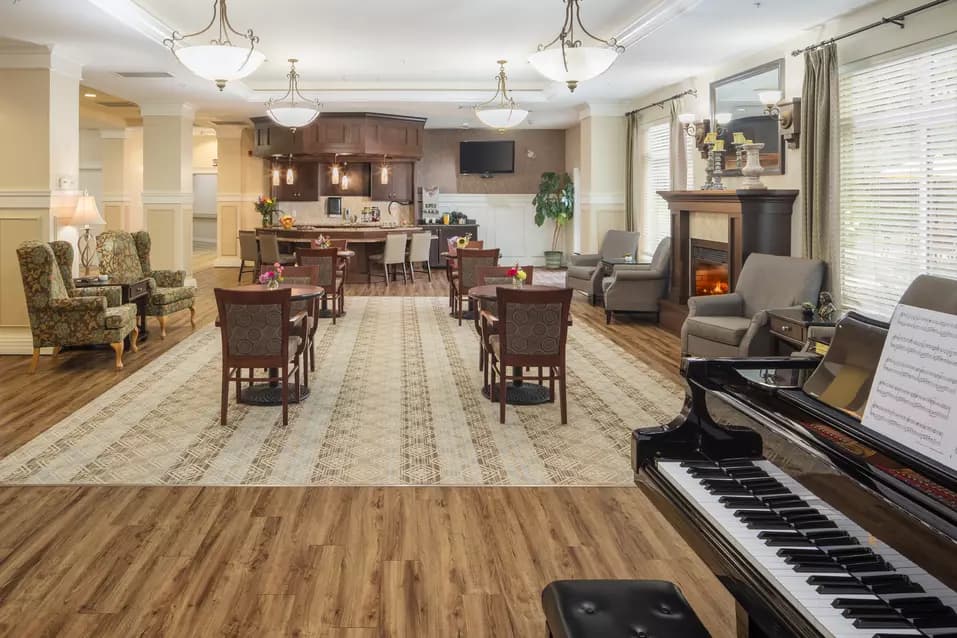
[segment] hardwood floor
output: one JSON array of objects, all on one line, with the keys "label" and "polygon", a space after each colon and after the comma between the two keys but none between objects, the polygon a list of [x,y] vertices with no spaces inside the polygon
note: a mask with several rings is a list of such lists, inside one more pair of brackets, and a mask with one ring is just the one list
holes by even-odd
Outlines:
[{"label": "hardwood floor", "polygon": [[[677,582],[714,636],[733,636],[734,602],[638,488],[291,488],[25,487],[0,487],[0,634],[12,636],[203,636],[216,635],[349,637],[384,636],[546,636],[538,595],[545,584],[556,578],[662,578]],[[127,353],[123,372],[112,371],[112,351],[68,352],[54,360],[43,356],[37,375],[26,376],[28,357],[0,356],[0,454],[9,453],[191,334],[187,312],[170,319],[167,339],[161,341],[156,323],[139,353]],[[677,339],[653,326],[625,318],[606,328],[602,312],[576,299],[574,320],[590,324],[661,372],[676,379]],[[204,326],[214,319],[213,287],[236,284],[235,269],[198,269],[197,323]],[[349,295],[387,294],[446,295],[443,274],[430,283],[349,286]]]}]

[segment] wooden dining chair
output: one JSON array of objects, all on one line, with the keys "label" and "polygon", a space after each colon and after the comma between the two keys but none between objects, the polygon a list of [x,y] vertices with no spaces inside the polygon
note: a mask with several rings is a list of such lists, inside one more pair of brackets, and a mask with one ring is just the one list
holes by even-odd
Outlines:
[{"label": "wooden dining chair", "polygon": [[453,282],[455,292],[453,310],[457,315],[459,325],[462,326],[463,310],[464,302],[467,298],[469,289],[478,284],[478,270],[485,267],[497,266],[500,253],[500,249],[478,249],[472,247],[456,250],[457,267]]},{"label": "wooden dining chair", "polygon": [[238,278],[238,282],[242,284],[242,278],[248,262],[252,262],[251,271],[253,275],[253,282],[255,282],[260,263],[259,246],[255,231],[247,231],[239,230],[238,235],[241,261]]},{"label": "wooden dining chair", "polygon": [[327,303],[331,303],[332,319],[334,324],[344,304],[344,272],[339,267],[338,248],[325,248],[319,249],[312,248],[298,250],[296,254],[297,265],[317,266],[319,271],[318,285],[324,288],[323,298]]},{"label": "wooden dining chair", "polygon": [[348,239],[329,239],[328,241],[329,247],[336,248],[340,250],[346,250],[348,247]]},{"label": "wooden dining chair", "polygon": [[[218,308],[221,333],[223,362],[221,396],[221,425],[227,424],[229,383],[234,380],[238,402],[241,397],[242,383],[260,381],[281,384],[283,426],[288,425],[289,385],[292,378],[297,394],[299,389],[301,355],[306,341],[307,320],[305,312],[291,314],[291,289],[267,290],[263,289],[231,290],[216,288],[214,292]],[[258,369],[268,370],[266,377],[256,377],[254,373]],[[248,376],[243,375],[243,370],[248,370]]]},{"label": "wooden dining chair", "polygon": [[569,314],[573,290],[569,288],[549,290],[530,290],[502,287],[497,290],[498,317],[483,312],[482,321],[497,324],[497,332],[489,336],[490,352],[490,396],[494,396],[493,388],[498,385],[497,397],[500,404],[500,422],[505,423],[508,381],[522,377],[523,368],[540,368],[548,371],[544,378],[548,381],[551,401],[555,400],[555,382],[559,383],[561,423],[567,424],[566,369],[566,346]]},{"label": "wooden dining chair", "polygon": [[[308,342],[304,349],[304,357],[308,365],[303,366],[303,385],[309,387],[309,371],[315,371],[315,352],[314,348],[315,336],[318,324],[319,297],[308,300],[291,302],[291,312],[294,316],[300,312],[307,312],[308,328],[307,332]],[[319,286],[319,266],[285,266],[283,273],[283,283]],[[261,274],[272,270],[273,266],[261,266]]]},{"label": "wooden dining chair", "polygon": [[[455,275],[457,267],[457,246],[455,240],[449,240],[448,244],[446,260],[446,276],[449,282],[449,300],[450,310],[454,311],[454,289]],[[468,248],[479,249],[484,248],[484,240],[480,241],[472,241],[468,244]]]},{"label": "wooden dining chair", "polygon": [[[483,379],[487,386],[487,368],[486,361],[488,357],[488,335],[483,334],[482,325],[480,320],[481,312],[486,311],[492,315],[497,316],[497,301],[481,299],[478,303],[478,307],[473,314],[475,328],[480,338],[479,369],[483,371]],[[508,271],[515,266],[493,266],[478,269],[478,286],[495,285],[513,285],[513,278],[508,275]],[[527,276],[525,284],[533,286],[534,276],[534,265],[520,266]]]}]

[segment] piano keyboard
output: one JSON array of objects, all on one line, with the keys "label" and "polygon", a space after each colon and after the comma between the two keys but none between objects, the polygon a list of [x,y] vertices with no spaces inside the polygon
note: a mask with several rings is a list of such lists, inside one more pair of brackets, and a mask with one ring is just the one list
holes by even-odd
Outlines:
[{"label": "piano keyboard", "polygon": [[815,623],[823,635],[845,638],[882,638],[886,636],[933,636],[939,638],[957,636],[957,594],[886,544],[879,541],[768,461],[730,460],[719,464],[706,461],[658,461],[657,470],[705,517],[797,608]]}]

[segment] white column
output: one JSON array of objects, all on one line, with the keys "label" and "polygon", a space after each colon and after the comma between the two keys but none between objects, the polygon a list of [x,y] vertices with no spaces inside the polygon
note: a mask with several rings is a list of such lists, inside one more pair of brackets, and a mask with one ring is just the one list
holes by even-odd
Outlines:
[{"label": "white column", "polygon": [[32,340],[16,249],[25,240],[51,241],[57,237],[75,241],[77,231],[67,225],[75,207],[79,174],[79,83],[81,68],[47,47],[25,45],[17,48],[5,48],[0,57],[0,111],[0,134],[5,152],[0,154],[0,354],[27,354],[32,352]]},{"label": "white column", "polygon": [[586,253],[596,252],[607,229],[625,229],[625,147],[626,125],[624,116],[625,108],[618,104],[588,104],[580,110],[581,142],[581,192],[577,193],[581,210],[580,231],[581,250]]},{"label": "white column", "polygon": [[142,198],[144,225],[150,236],[152,245],[151,264],[153,268],[191,271],[192,251],[192,158],[193,148],[192,131],[194,112],[191,106],[186,104],[143,104],[140,109],[143,116],[143,191]]}]

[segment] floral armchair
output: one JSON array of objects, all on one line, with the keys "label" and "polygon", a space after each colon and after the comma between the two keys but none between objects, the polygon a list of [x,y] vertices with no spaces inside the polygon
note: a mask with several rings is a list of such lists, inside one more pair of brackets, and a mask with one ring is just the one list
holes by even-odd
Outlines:
[{"label": "floral armchair", "polygon": [[[115,363],[117,370],[123,367],[124,338],[130,334],[131,350],[137,351],[136,305],[130,304],[108,306],[108,296],[90,295],[76,291],[75,295],[70,294],[61,271],[64,262],[59,261],[50,244],[37,241],[27,241],[20,245],[17,251],[33,338],[33,357],[28,371],[32,374],[37,369],[41,347],[52,347],[55,356],[63,346],[109,344],[115,352]],[[57,249],[61,258],[72,257],[72,248],[68,251],[59,245]]]},{"label": "floral armchair", "polygon": [[105,231],[97,236],[97,248],[100,272],[121,280],[150,279],[150,298],[147,304],[147,316],[156,317],[160,325],[162,338],[166,337],[167,316],[183,310],[190,310],[190,325],[195,328],[194,288],[185,286],[186,271],[154,270],[150,267],[150,238],[148,232],[142,231],[131,234],[124,231]]},{"label": "floral armchair", "polygon": [[122,305],[122,288],[118,286],[100,286],[84,288],[76,288],[73,278],[74,251],[72,243],[64,241],[54,241],[49,243],[52,249],[61,274],[67,292],[70,297],[86,297],[101,296],[106,297],[108,307],[116,307]]}]

